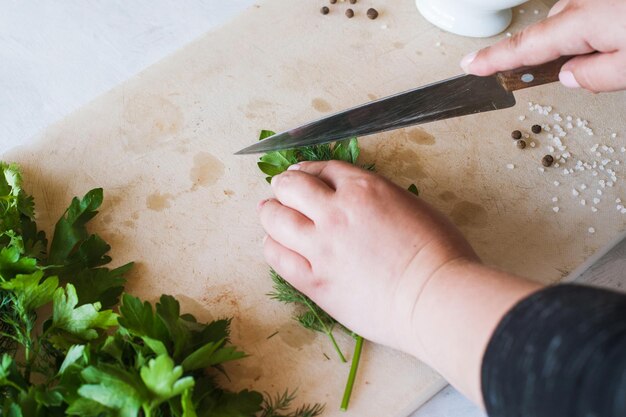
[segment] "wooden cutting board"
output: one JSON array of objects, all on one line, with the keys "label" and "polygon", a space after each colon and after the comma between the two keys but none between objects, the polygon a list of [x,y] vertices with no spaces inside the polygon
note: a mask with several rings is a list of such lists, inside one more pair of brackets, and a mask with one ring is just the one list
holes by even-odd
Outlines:
[{"label": "wooden cutting board", "polygon": [[[29,190],[36,196],[40,221],[49,230],[71,197],[94,187],[104,187],[106,202],[95,227],[112,245],[115,262],[138,261],[127,290],[152,301],[165,292],[181,298],[184,309],[204,319],[233,315],[233,341],[253,356],[228,367],[234,389],[248,387],[273,393],[298,386],[298,400],[326,402],[328,416],[339,415],[338,406],[350,365],[339,363],[325,337],[301,329],[291,320],[292,310],[267,299],[271,286],[261,248],[262,230],[254,213],[257,201],[269,195],[269,189],[256,166],[256,157],[234,157],[232,153],[255,141],[261,129],[284,129],[353,105],[457,74],[457,63],[465,53],[493,41],[466,39],[440,31],[422,20],[411,0],[387,2],[358,1],[353,20],[343,16],[348,3],[335,4],[327,17],[318,13],[323,1],[290,2],[266,0],[260,2],[231,23],[203,37],[106,94],[45,131],[34,143],[3,156],[23,165]],[[624,228],[626,216],[615,210],[615,198],[625,199],[622,164],[613,166],[621,180],[606,190],[595,214],[590,209],[596,187],[590,170],[567,175],[555,168],[537,171],[549,141],[544,133],[535,137],[536,148],[517,149],[510,138],[511,129],[530,131],[531,123],[556,123],[549,117],[528,112],[527,101],[551,104],[562,115],[570,114],[590,120],[596,135],[591,138],[575,127],[563,141],[573,155],[565,166],[573,167],[577,158],[587,161],[598,159],[589,149],[594,142],[611,143],[618,157],[625,143],[625,94],[597,95],[563,89],[557,85],[520,92],[516,108],[382,134],[363,140],[364,158],[403,186],[416,182],[423,198],[450,215],[488,263],[545,282],[554,282]],[[349,415],[369,417],[406,415],[440,389],[445,381],[415,358],[367,343]],[[516,13],[512,32],[546,14],[544,3],[530,2],[524,14]],[[583,206],[571,196],[571,188],[586,182],[588,204]],[[372,22],[363,15],[371,4],[379,9],[380,17]],[[337,333],[343,351],[352,351],[352,339]]]}]

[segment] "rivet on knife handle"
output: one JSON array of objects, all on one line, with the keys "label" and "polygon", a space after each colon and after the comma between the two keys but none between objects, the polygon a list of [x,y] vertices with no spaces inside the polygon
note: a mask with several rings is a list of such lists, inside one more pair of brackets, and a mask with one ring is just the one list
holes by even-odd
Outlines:
[{"label": "rivet on knife handle", "polygon": [[556,60],[537,66],[520,68],[515,70],[503,71],[496,74],[499,81],[504,88],[510,92],[522,89],[554,82],[558,81],[561,68],[571,57],[562,57]]}]

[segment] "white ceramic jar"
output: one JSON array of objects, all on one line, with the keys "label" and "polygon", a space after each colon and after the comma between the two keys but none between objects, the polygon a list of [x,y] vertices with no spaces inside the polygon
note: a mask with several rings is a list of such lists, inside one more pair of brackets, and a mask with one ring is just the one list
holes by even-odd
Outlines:
[{"label": "white ceramic jar", "polygon": [[512,17],[512,7],[522,4],[527,0],[416,0],[417,7],[422,15],[433,24],[447,31],[464,36],[475,37],[487,37],[495,35],[505,30],[510,24]]}]

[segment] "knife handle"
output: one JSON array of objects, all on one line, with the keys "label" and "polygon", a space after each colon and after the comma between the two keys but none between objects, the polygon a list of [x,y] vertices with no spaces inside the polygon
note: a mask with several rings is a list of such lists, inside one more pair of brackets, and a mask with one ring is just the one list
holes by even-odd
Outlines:
[{"label": "knife handle", "polygon": [[538,66],[524,67],[513,70],[498,72],[496,75],[500,83],[507,91],[512,92],[518,90],[550,83],[558,81],[561,68],[571,57],[566,56]]}]

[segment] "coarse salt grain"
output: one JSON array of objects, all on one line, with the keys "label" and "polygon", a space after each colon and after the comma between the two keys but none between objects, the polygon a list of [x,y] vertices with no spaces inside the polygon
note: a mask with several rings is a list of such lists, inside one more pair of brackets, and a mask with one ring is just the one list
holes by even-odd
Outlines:
[{"label": "coarse salt grain", "polygon": [[596,212],[599,210],[595,207],[591,207],[591,211],[595,213]]},{"label": "coarse salt grain", "polygon": [[600,203],[600,199],[596,197],[593,198],[593,202],[594,204],[598,204]]},{"label": "coarse salt grain", "polygon": [[560,185],[559,181],[555,181],[552,183],[556,186],[559,186]]},{"label": "coarse salt grain", "polygon": [[580,187],[581,190],[585,190],[587,188],[586,184],[581,184]]},{"label": "coarse salt grain", "polygon": [[536,15],[539,14],[539,10],[536,9],[532,12]]},{"label": "coarse salt grain", "polygon": [[558,196],[557,198],[556,196],[552,198],[552,202],[558,202]]},{"label": "coarse salt grain", "polygon": [[533,148],[535,148],[536,144],[533,140],[531,143],[530,141],[530,146]]},{"label": "coarse salt grain", "polygon": [[616,206],[617,211],[621,211],[624,207],[623,205],[619,204]]},{"label": "coarse salt grain", "polygon": [[590,234],[594,234],[595,233],[595,229],[593,227],[589,227],[588,230],[588,231]]},{"label": "coarse salt grain", "polygon": [[558,206],[556,206],[551,209],[556,213],[558,213],[560,209]]},{"label": "coarse salt grain", "polygon": [[543,173],[545,170],[543,167],[539,167],[538,170]]},{"label": "coarse salt grain", "polygon": [[617,137],[617,133],[612,133],[611,136],[611,138],[616,138]]},{"label": "coarse salt grain", "polygon": [[602,190],[598,189],[596,192],[597,194],[601,196],[603,194]]},{"label": "coarse salt grain", "polygon": [[619,198],[616,198],[615,202],[617,203],[621,203],[623,201]]},{"label": "coarse salt grain", "polygon": [[507,32],[506,35],[508,37],[512,37],[512,34],[509,32]]},{"label": "coarse salt grain", "polygon": [[626,214],[626,208],[624,208],[620,211],[622,214]]},{"label": "coarse salt grain", "polygon": [[577,196],[579,195],[579,191],[575,189],[572,189],[572,194],[573,196]]},{"label": "coarse salt grain", "polygon": [[506,166],[507,168],[512,170],[513,169],[515,168],[514,164],[507,164]]},{"label": "coarse salt grain", "polygon": [[518,118],[518,120],[523,121],[526,119],[526,116],[522,115],[521,114]]},{"label": "coarse salt grain", "polygon": [[556,168],[558,168],[560,166],[559,163],[555,163],[554,166]]},{"label": "coarse salt grain", "polygon": [[585,206],[586,204],[586,200],[584,199],[583,198],[580,202],[581,205]]}]

